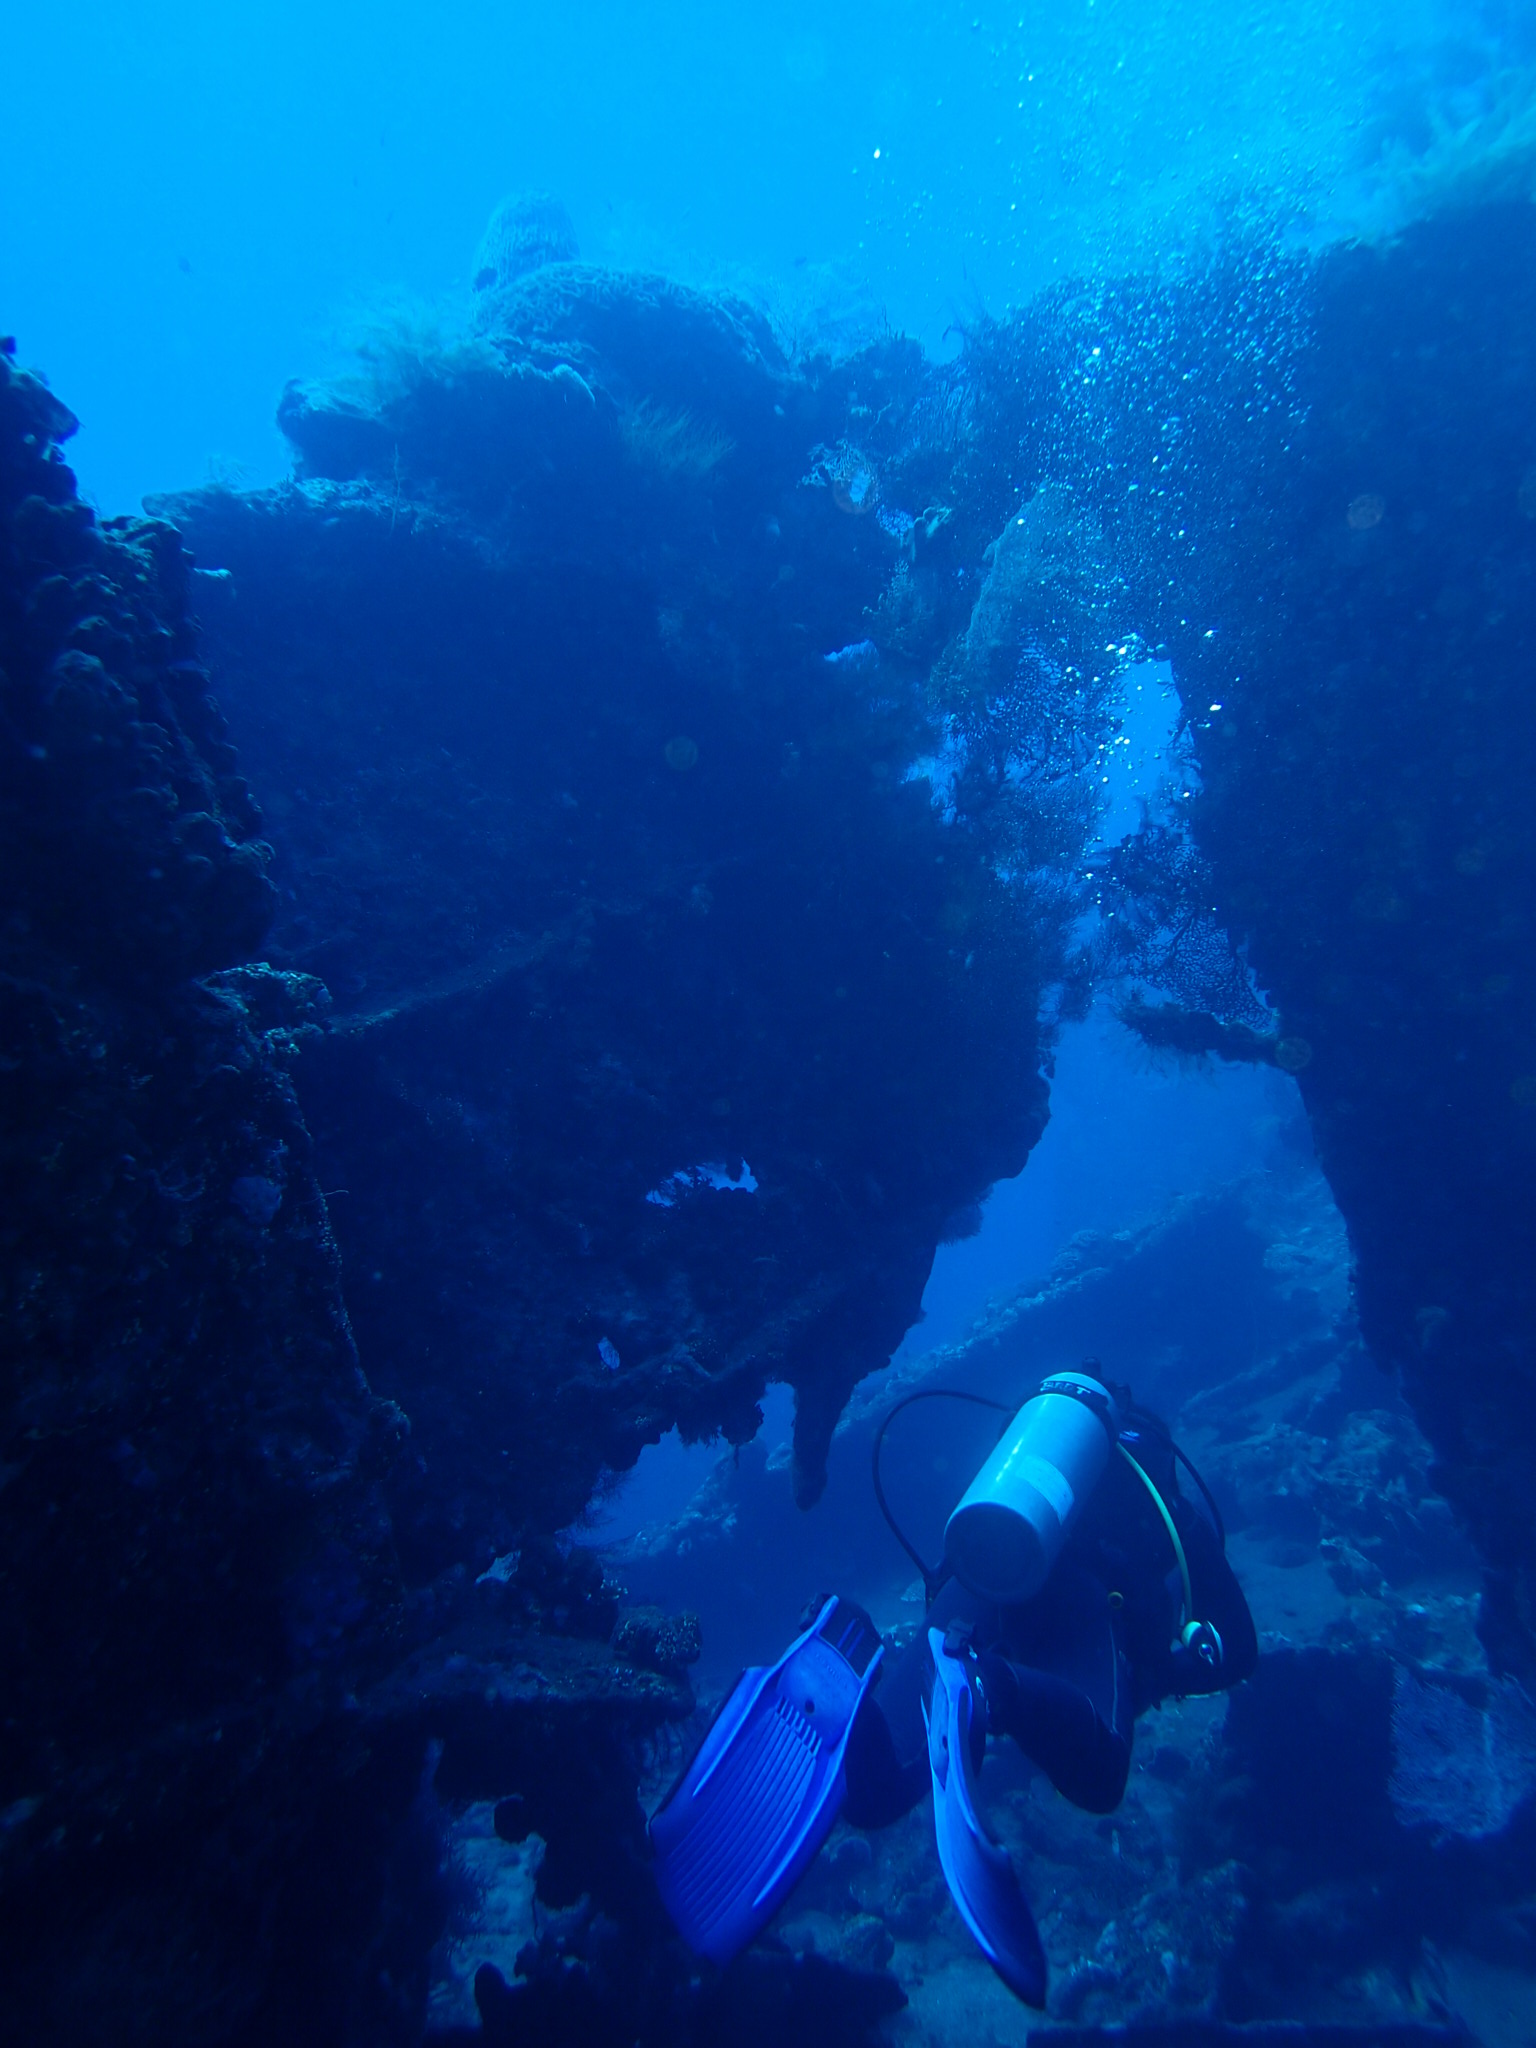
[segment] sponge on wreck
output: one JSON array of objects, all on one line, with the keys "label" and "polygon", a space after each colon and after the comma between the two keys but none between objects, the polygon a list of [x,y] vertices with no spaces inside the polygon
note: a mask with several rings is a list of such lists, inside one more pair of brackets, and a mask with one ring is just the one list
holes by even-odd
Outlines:
[{"label": "sponge on wreck", "polygon": [[472,271],[473,289],[478,293],[504,287],[546,264],[576,260],[579,250],[573,225],[563,204],[547,194],[521,193],[505,196],[494,209],[479,246]]}]

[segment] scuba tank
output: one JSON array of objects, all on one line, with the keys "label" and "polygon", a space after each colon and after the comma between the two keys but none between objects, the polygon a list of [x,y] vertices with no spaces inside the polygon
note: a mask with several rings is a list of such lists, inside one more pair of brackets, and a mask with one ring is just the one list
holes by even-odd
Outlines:
[{"label": "scuba tank", "polygon": [[984,1599],[1006,1605],[1028,1601],[1043,1585],[1080,1507],[1100,1479],[1119,1436],[1118,1406],[1104,1384],[1082,1372],[1062,1372],[1049,1377],[1019,1410],[946,1523],[945,1562],[966,1587]]},{"label": "scuba tank", "polygon": [[[1219,1507],[1200,1473],[1158,1419],[1128,1404],[1124,1411],[1103,1383],[1087,1371],[1053,1374],[1020,1409],[961,1388],[919,1389],[899,1399],[883,1418],[873,1440],[871,1460],[875,1498],[892,1534],[919,1571],[929,1607],[952,1576],[982,1597],[1004,1605],[1027,1600],[1043,1584],[1079,1511],[1100,1480],[1114,1450],[1143,1486],[1170,1542],[1179,1582],[1181,1612],[1175,1640],[1217,1668],[1225,1652],[1214,1625],[1196,1619],[1188,1559],[1164,1492],[1177,1491],[1175,1465],[1184,1466],[1203,1497],[1207,1518],[1223,1549],[1227,1538]],[[931,1400],[958,1401],[1009,1417],[988,1460],[948,1520],[944,1558],[937,1566],[928,1563],[900,1526],[886,1497],[881,1470],[881,1452],[889,1426],[907,1407]]]}]

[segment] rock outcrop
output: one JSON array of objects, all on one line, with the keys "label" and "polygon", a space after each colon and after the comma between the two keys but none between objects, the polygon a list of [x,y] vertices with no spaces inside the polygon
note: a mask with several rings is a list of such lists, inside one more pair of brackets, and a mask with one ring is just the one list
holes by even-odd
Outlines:
[{"label": "rock outcrop", "polygon": [[1201,601],[1167,632],[1204,779],[1192,828],[1216,882],[1215,899],[1281,1013],[1321,1158],[1352,1232],[1363,1332],[1379,1362],[1398,1375],[1437,1454],[1438,1479],[1487,1560],[1483,1637],[1496,1662],[1536,1681],[1536,1279],[1536,1059],[1530,1035],[1536,926],[1536,836],[1528,797],[1536,767],[1528,620],[1536,590],[1536,452],[1529,425],[1536,398],[1536,210],[1522,205],[1422,225],[1391,249],[1339,252],[1322,265],[1310,289],[1311,329],[1296,360],[1296,431],[1272,456],[1254,501],[1235,516],[1216,490],[1200,505]]},{"label": "rock outcrop", "polygon": [[[331,1030],[305,1053],[298,1086],[325,1165],[355,1326],[371,1382],[412,1416],[412,1464],[395,1493],[397,1534],[414,1575],[474,1564],[579,1515],[602,1468],[623,1469],[666,1429],[749,1439],[768,1380],[795,1386],[798,1489],[817,1497],[830,1433],[854,1382],[886,1359],[917,1314],[932,1255],[996,1178],[1019,1171],[1044,1122],[1041,1001],[1063,972],[1075,885],[1060,873],[1088,820],[1063,770],[1000,772],[1029,732],[995,729],[986,694],[1040,621],[1002,567],[1041,545],[1037,522],[983,561],[1007,508],[985,487],[960,517],[946,497],[970,448],[939,378],[898,342],[845,366],[791,366],[745,307],[658,281],[554,262],[483,298],[478,333],[363,388],[291,391],[283,409],[302,480],[268,493],[196,493],[163,506],[233,594],[206,614],[210,653],[277,848],[273,962],[324,978],[336,1004]],[[1043,689],[1031,729],[1048,749],[1056,698]]]},{"label": "rock outcrop", "polygon": [[[733,302],[549,260],[486,286],[473,332],[444,347],[379,346],[367,388],[289,392],[282,406],[301,480],[271,493],[195,493],[162,518],[97,523],[58,452],[75,423],[39,381],[0,364],[4,1124],[4,1604],[8,1649],[0,1892],[15,2014],[48,2039],[413,2040],[423,2020],[432,1947],[452,1918],[452,1816],[491,1804],[547,1907],[588,1916],[549,1937],[525,1984],[476,1991],[488,2025],[526,2027],[559,1991],[674,2015],[688,1968],[643,1880],[636,1788],[646,1745],[691,1709],[692,1622],[637,1612],[564,1535],[599,1481],[670,1427],[746,1440],[769,1379],[796,1387],[799,1492],[813,1500],[846,1394],[915,1319],[935,1244],[971,1227],[989,1182],[1019,1169],[1045,1120],[1046,991],[1064,979],[1080,887],[1064,878],[1092,813],[1054,749],[1052,707],[1072,698],[1078,748],[1105,716],[1108,671],[1085,679],[1096,614],[1057,615],[1018,566],[1081,542],[1052,512],[988,547],[1014,506],[995,478],[967,485],[963,396],[895,341],[847,366],[787,364],[763,323]],[[791,1962],[768,1973],[786,2012],[816,1994],[862,2028],[900,1998],[889,1978]],[[1043,630],[1076,681],[999,722],[989,692]],[[687,2010],[701,2042],[751,1999],[749,1970]]]},{"label": "rock outcrop", "polygon": [[555,1814],[542,1812],[545,1890],[596,1885],[618,1858],[634,1887],[639,1823],[632,1744],[691,1711],[688,1625],[642,1616],[622,1654],[607,1648],[619,1601],[590,1557],[536,1544],[476,1587],[462,1570],[426,1587],[402,1572],[387,1500],[408,1455],[409,1421],[361,1373],[314,1146],[292,1083],[302,1045],[321,1038],[330,998],[315,977],[254,964],[276,905],[266,844],[199,655],[192,567],[173,528],[158,520],[95,520],[59,452],[73,417],[0,354],[0,1026],[0,1602],[5,1710],[0,1755],[0,1938],[11,2030],[19,2037],[74,2042],[414,2041],[420,2037],[430,1949],[446,1917],[443,1804],[468,1784],[514,1800],[575,1767]]},{"label": "rock outcrop", "polygon": [[[289,1070],[324,996],[313,980],[238,966],[259,950],[275,902],[257,817],[211,697],[189,613],[190,566],[173,529],[152,519],[96,522],[58,451],[75,422],[47,388],[0,357],[0,1320],[4,1327],[0,1580],[6,1708],[0,1786],[4,1943],[17,2009],[60,2040],[109,2026],[118,1999],[137,1994],[133,1946],[185,1942],[186,1965],[169,2013],[242,2003],[246,1958],[232,1961],[230,1930],[284,1863],[278,1837],[303,1824],[301,1753],[317,1722],[398,1629],[401,1592],[381,1485],[401,1418],[371,1394],[359,1369],[325,1207]],[[243,1849],[236,1842],[254,1804],[267,1810]]]},{"label": "rock outcrop", "polygon": [[[1536,862],[1528,620],[1536,577],[1536,357],[1531,347],[1536,211],[1520,203],[1421,222],[1390,247],[1341,249],[1310,261],[1237,239],[1203,277],[1059,295],[985,338],[1000,432],[1017,436],[1020,467],[1089,507],[1125,585],[1127,621],[1172,659],[1187,735],[1173,796],[1188,832],[1156,827],[1111,864],[1107,898],[1191,1013],[1189,1030],[1170,1037],[1167,1012],[1143,1009],[1163,1042],[1203,1046],[1268,1058],[1297,1074],[1323,1164],[1352,1234],[1363,1332],[1379,1364],[1399,1376],[1439,1459],[1439,1480],[1488,1562],[1483,1630],[1491,1655],[1530,1681],[1536,1673],[1535,1429],[1536,1085],[1530,1030]],[[1255,1022],[1245,970],[1219,942],[1224,927],[1279,1014],[1263,1044],[1232,1033]]]}]

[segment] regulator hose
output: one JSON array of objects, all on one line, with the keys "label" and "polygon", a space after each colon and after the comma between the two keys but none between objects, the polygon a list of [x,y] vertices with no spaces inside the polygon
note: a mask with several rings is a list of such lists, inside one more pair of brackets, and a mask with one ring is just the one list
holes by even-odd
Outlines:
[{"label": "regulator hose", "polygon": [[[896,1402],[882,1419],[872,1445],[872,1481],[877,1504],[894,1537],[921,1575],[928,1606],[953,1574],[948,1564],[929,1565],[900,1527],[886,1499],[881,1472],[881,1454],[888,1427],[902,1411],[920,1401],[938,1399],[954,1400],[993,1410],[1008,1418],[1018,1411],[1016,1404],[1007,1404],[960,1388],[919,1389]],[[1163,1495],[1142,1466],[1121,1441],[1116,1446],[1147,1489],[1171,1539],[1180,1576],[1186,1626],[1193,1621],[1194,1609],[1191,1579],[1184,1547]],[[1227,1540],[1223,1516],[1204,1478],[1187,1455],[1170,1437],[1169,1442],[1174,1458],[1190,1473],[1208,1507],[1223,1549]]]},{"label": "regulator hose", "polygon": [[936,1567],[928,1564],[903,1532],[887,1502],[881,1477],[881,1453],[887,1430],[896,1417],[907,1408],[922,1400],[951,1399],[994,1410],[1007,1417],[1014,1415],[1015,1407],[965,1390],[944,1388],[919,1390],[902,1398],[886,1413],[876,1433],[872,1447],[872,1480],[877,1503],[893,1535],[921,1574],[927,1605],[931,1606],[938,1593],[952,1575],[952,1568],[942,1563]]},{"label": "regulator hose", "polygon": [[1122,1441],[1117,1446],[1122,1456],[1139,1477],[1151,1498],[1171,1540],[1181,1581],[1183,1601],[1183,1626],[1195,1621],[1191,1579],[1184,1547],[1173,1518],[1160,1489]]}]

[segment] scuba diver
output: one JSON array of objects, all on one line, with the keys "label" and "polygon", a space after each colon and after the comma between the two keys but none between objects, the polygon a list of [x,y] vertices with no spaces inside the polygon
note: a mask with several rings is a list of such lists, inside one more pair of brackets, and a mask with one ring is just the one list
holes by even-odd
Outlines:
[{"label": "scuba diver", "polygon": [[[1001,1404],[943,1389],[910,1396],[887,1415],[874,1443],[875,1494],[896,1536],[922,1571],[929,1604],[918,1638],[892,1658],[864,1610],[837,1595],[818,1603],[814,1619],[775,1665],[745,1672],[651,1826],[659,1891],[677,1927],[695,1951],[723,1963],[756,1937],[816,1854],[839,1813],[861,1828],[886,1825],[912,1809],[932,1785],[938,1855],[951,1895],[970,1932],[1009,1987],[1030,2006],[1044,2006],[1047,1967],[1034,1920],[1010,1857],[982,1824],[974,1793],[988,1738],[1010,1735],[1061,1794],[1093,1814],[1113,1811],[1126,1789],[1135,1717],[1164,1698],[1223,1691],[1250,1675],[1258,1659],[1254,1622],[1225,1554],[1224,1528],[1213,1498],[1160,1419],[1136,1408],[1127,1388],[1105,1385],[1091,1360],[1084,1371],[1053,1374],[1016,1413],[946,1524],[943,1566],[928,1567],[891,1518],[880,1482],[880,1447],[892,1417],[916,1399],[957,1398],[1010,1412]],[[1195,1499],[1180,1492],[1178,1464],[1196,1481]]]}]

